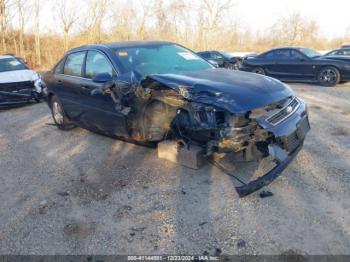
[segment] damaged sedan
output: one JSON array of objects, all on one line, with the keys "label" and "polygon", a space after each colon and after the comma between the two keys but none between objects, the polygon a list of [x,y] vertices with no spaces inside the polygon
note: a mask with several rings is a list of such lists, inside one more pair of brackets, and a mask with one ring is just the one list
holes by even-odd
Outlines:
[{"label": "damaged sedan", "polygon": [[[198,161],[193,165],[184,163],[187,167],[200,168],[198,158],[210,159],[216,154],[227,154],[247,162],[270,157],[275,164],[271,170],[254,180],[235,187],[240,197],[245,196],[268,184],[282,172],[301,149],[306,135],[310,128],[306,106],[302,100],[296,97],[288,86],[275,79],[265,76],[216,68],[193,52],[175,43],[154,41],[124,42],[79,47],[68,52],[54,68],[43,77],[48,90],[48,102],[55,124],[61,129],[65,130],[79,126],[95,132],[141,144],[158,143],[158,148],[168,148],[160,156],[174,161],[189,160]],[[171,147],[163,146],[170,141],[176,145],[173,154],[180,154],[173,157],[165,156],[172,153]]]},{"label": "damaged sedan", "polygon": [[32,70],[28,68],[23,59],[16,57],[12,55],[2,55],[0,58],[0,108],[6,108],[25,104],[34,101],[39,102],[43,95],[43,87],[40,75]]}]

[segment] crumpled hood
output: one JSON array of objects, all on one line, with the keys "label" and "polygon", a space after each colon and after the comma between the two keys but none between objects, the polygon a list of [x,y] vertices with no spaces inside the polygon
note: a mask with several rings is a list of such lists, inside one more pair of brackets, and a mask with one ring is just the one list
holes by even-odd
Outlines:
[{"label": "crumpled hood", "polygon": [[34,81],[38,79],[39,78],[37,73],[33,71],[28,69],[23,69],[25,70],[20,70],[10,71],[0,72],[0,83],[13,83],[17,82]]},{"label": "crumpled hood", "polygon": [[209,70],[186,72],[179,74],[161,74],[149,76],[150,78],[182,93],[184,89],[188,91],[189,95],[186,99],[196,102],[210,104],[237,114],[244,113],[253,109],[260,108],[272,103],[294,95],[293,91],[286,85],[276,79],[256,74],[224,69],[209,69]]}]

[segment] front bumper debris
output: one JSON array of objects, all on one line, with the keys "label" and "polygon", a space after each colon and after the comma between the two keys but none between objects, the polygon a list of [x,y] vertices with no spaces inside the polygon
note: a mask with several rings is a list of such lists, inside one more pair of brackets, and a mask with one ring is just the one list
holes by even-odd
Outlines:
[{"label": "front bumper debris", "polygon": [[37,81],[33,82],[34,81],[25,81],[27,82],[9,83],[0,83],[0,107],[1,109],[18,106],[26,104],[34,100],[38,102],[43,96],[42,88],[38,93],[38,85],[41,84]]},{"label": "front bumper debris", "polygon": [[282,155],[276,150],[273,157],[277,163],[275,167],[264,175],[255,180],[248,183],[242,186],[235,187],[240,197],[246,196],[252,193],[269,184],[280,175],[300,151],[303,145],[305,137],[310,129],[309,119],[305,115],[296,125],[296,130],[289,135],[288,136],[284,136],[280,139],[283,146],[288,152],[288,155]]},{"label": "front bumper debris", "polygon": [[276,165],[273,169],[268,172],[263,176],[249,183],[242,186],[236,187],[235,187],[239,197],[244,197],[262,188],[263,187],[268,185],[280,175],[286,168],[299,152],[303,145],[303,141],[298,147],[281,162]]}]

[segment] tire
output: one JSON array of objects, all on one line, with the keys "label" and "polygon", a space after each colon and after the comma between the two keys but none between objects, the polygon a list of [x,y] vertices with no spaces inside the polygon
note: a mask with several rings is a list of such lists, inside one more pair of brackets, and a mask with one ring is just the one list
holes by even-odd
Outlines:
[{"label": "tire", "polygon": [[265,75],[265,70],[263,68],[259,67],[254,67],[256,68],[253,68],[252,72],[258,74]]},{"label": "tire", "polygon": [[63,107],[61,103],[57,97],[56,96],[52,96],[50,101],[50,105],[52,116],[53,119],[57,127],[62,130],[69,130],[75,127],[75,126],[67,117],[63,109]]},{"label": "tire", "polygon": [[337,68],[330,66],[329,67],[325,67],[321,68],[317,76],[318,83],[323,86],[331,87],[336,85],[339,84],[341,77],[339,70]]}]

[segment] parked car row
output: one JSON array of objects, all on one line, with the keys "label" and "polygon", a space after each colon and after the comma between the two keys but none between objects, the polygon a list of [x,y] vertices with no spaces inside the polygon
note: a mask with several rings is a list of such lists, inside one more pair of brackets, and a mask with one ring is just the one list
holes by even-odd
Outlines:
[{"label": "parked car row", "polygon": [[250,55],[240,58],[236,57],[224,56],[225,52],[211,51],[201,52],[197,53],[202,57],[208,60],[217,62],[219,67],[223,67],[231,69],[238,69],[242,71],[250,72],[270,76],[280,80],[290,82],[292,81],[318,83],[324,86],[334,86],[341,82],[346,82],[350,81],[350,47],[344,45],[342,48],[334,50],[324,55],[322,55],[316,51],[309,48],[299,47],[286,47],[273,49],[258,55]]},{"label": "parked car row", "polygon": [[241,63],[242,59],[242,57],[236,56],[230,53],[221,51],[204,51],[202,52],[197,52],[198,55],[216,66],[221,68],[225,68],[235,70],[239,68],[239,64]]}]

